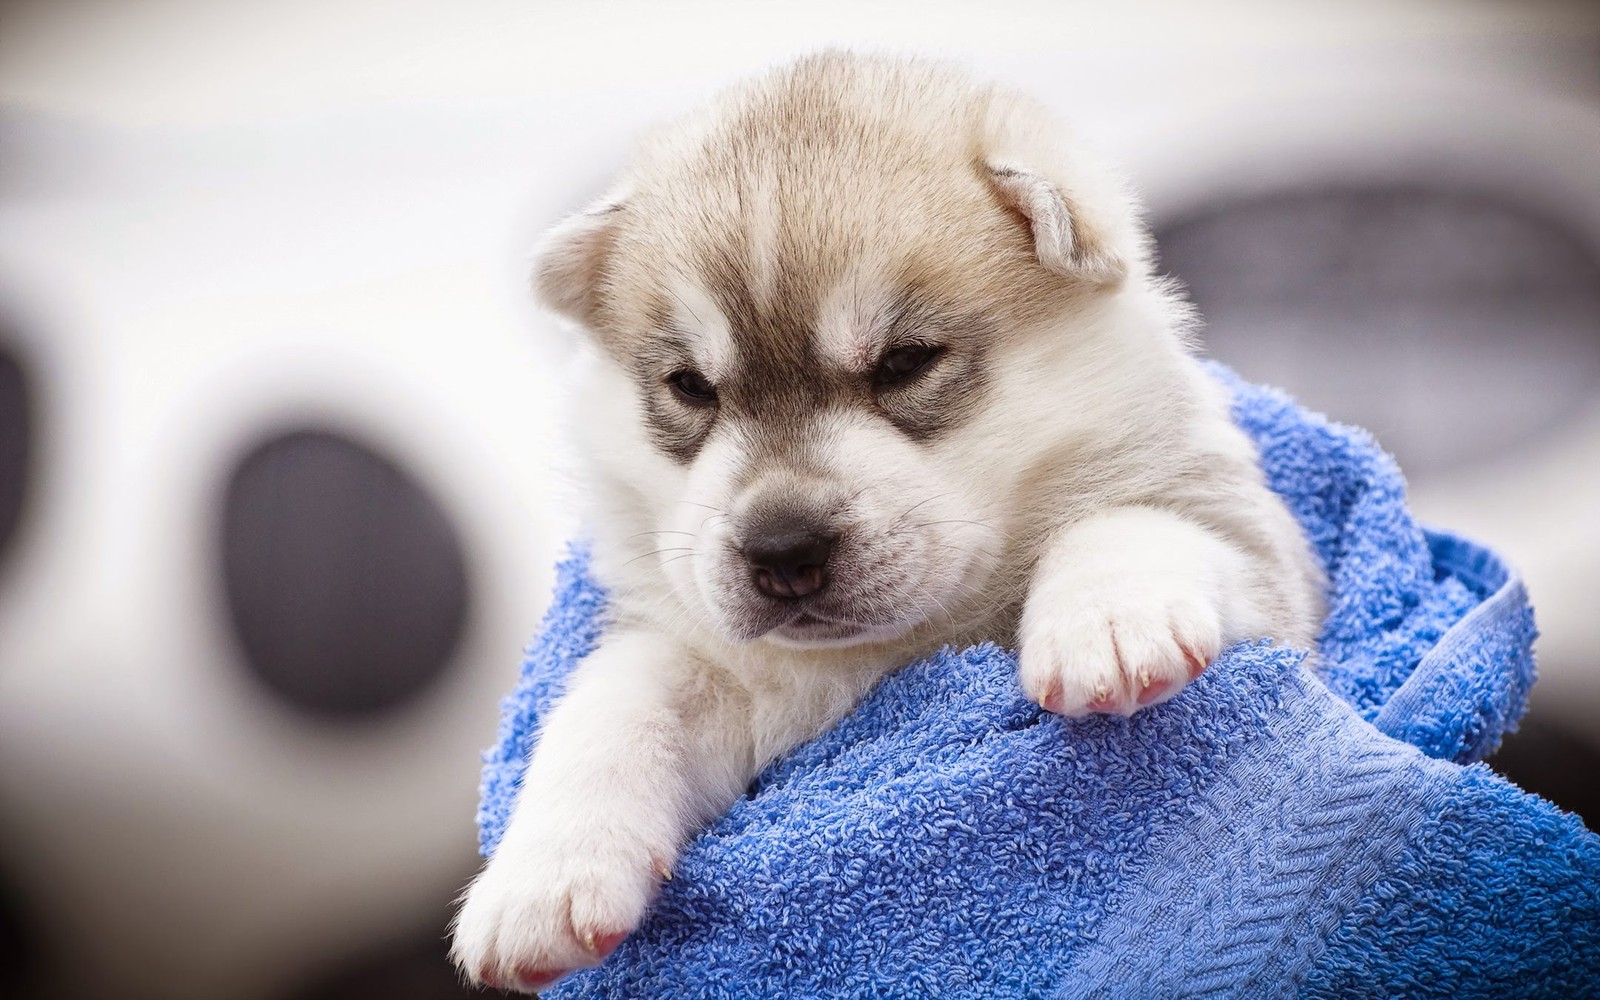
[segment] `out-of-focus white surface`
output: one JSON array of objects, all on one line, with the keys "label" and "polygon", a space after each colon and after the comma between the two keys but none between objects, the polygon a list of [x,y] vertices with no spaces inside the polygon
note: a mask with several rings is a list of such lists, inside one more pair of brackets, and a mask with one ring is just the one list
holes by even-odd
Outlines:
[{"label": "out-of-focus white surface", "polygon": [[[85,995],[264,997],[357,942],[412,931],[471,869],[476,750],[491,738],[495,705],[543,601],[559,533],[550,522],[549,441],[563,335],[530,313],[521,262],[537,231],[596,192],[642,128],[697,101],[722,81],[829,42],[949,54],[1042,96],[1130,169],[1159,218],[1222,192],[1260,190],[1303,174],[1382,175],[1411,163],[1445,171],[1463,142],[1480,151],[1474,175],[1554,202],[1600,245],[1600,196],[1594,189],[1600,96],[1593,68],[1600,14],[1585,4],[1424,2],[1268,3],[792,3],[278,2],[35,0],[0,12],[0,99],[7,105],[0,177],[0,296],[22,318],[39,384],[42,463],[20,543],[0,574],[0,830]],[[369,434],[415,473],[459,525],[475,580],[476,613],[454,671],[423,705],[347,731],[306,722],[263,700],[236,666],[220,609],[209,511],[234,448],[281,411],[318,413]],[[1414,485],[1422,515],[1497,545],[1523,567],[1540,611],[1548,671],[1536,701],[1596,731],[1600,678],[1589,671],[1600,630],[1585,607],[1600,579],[1600,399],[1596,408],[1532,451]]]}]

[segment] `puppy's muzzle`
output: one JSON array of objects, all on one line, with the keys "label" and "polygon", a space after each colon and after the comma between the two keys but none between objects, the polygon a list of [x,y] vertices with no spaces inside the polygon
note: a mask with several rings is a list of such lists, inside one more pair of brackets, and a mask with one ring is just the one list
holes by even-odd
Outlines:
[{"label": "puppy's muzzle", "polygon": [[752,532],[742,549],[752,572],[752,581],[758,590],[770,597],[782,600],[795,600],[820,592],[829,584],[828,564],[838,537],[815,526],[790,522],[765,525]]}]

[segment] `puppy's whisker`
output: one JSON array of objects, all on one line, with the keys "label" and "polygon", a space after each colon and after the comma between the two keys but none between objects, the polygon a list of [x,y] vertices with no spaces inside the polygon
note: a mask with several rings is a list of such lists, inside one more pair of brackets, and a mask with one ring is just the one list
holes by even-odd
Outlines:
[{"label": "puppy's whisker", "polygon": [[699,502],[685,499],[678,499],[678,503],[702,507],[706,509],[711,510],[719,514],[727,514],[722,509],[711,505]]},{"label": "puppy's whisker", "polygon": [[729,519],[731,515],[721,513],[710,515],[700,522],[696,532],[703,531],[708,523],[720,518],[725,519]]},{"label": "puppy's whisker", "polygon": [[905,511],[890,525],[889,532],[893,532],[896,527],[901,524],[914,512],[927,504],[943,498],[954,495],[953,491],[928,497],[909,508]]},{"label": "puppy's whisker", "polygon": [[640,555],[626,561],[621,565],[624,567],[630,565],[636,561],[669,552],[676,552],[687,551],[691,553],[695,550],[691,547],[674,546],[658,549]]},{"label": "puppy's whisker", "polygon": [[953,524],[983,528],[989,530],[996,530],[985,522],[968,519],[943,519],[939,520],[928,521],[909,526],[907,530],[912,530],[939,525]]}]

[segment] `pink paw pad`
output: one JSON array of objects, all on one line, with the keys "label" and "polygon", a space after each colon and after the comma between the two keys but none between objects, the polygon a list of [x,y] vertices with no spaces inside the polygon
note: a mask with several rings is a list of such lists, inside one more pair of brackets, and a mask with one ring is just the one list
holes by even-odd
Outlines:
[{"label": "pink paw pad", "polygon": [[609,956],[628,935],[624,932],[618,932],[591,936],[585,941],[586,947],[597,959],[602,960]]},{"label": "pink paw pad", "polygon": [[1095,697],[1087,703],[1086,707],[1091,711],[1103,713],[1116,713],[1120,712],[1120,707],[1116,701],[1110,696]]},{"label": "pink paw pad", "polygon": [[547,969],[520,967],[516,971],[519,986],[524,989],[537,989],[550,985],[567,974],[572,970],[562,969]]},{"label": "pink paw pad", "polygon": [[1161,680],[1147,682],[1141,687],[1136,700],[1141,705],[1147,705],[1163,696],[1171,686],[1169,682]]},{"label": "pink paw pad", "polygon": [[1055,714],[1063,714],[1063,701],[1061,689],[1053,685],[1045,694],[1040,701],[1041,706],[1046,710]]}]

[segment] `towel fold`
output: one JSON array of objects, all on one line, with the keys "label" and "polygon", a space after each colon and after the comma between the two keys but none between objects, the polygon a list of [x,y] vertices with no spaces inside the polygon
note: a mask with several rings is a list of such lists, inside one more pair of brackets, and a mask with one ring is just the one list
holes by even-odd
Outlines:
[{"label": "towel fold", "polygon": [[[1234,419],[1256,439],[1269,480],[1299,518],[1329,571],[1330,607],[1316,657],[1261,641],[1234,646],[1178,698],[1129,718],[1056,718],[1022,697],[1013,653],[993,646],[944,651],[892,674],[839,726],[767,768],[747,794],[690,845],[645,922],[601,967],[565,979],[549,997],[1499,996],[1600,996],[1600,841],[1579,822],[1476,765],[1520,718],[1533,677],[1533,619],[1523,587],[1493,554],[1461,538],[1420,529],[1406,509],[1400,472],[1367,435],[1305,413],[1284,396],[1211,368],[1234,395]],[[604,628],[604,602],[580,545],[559,568],[556,597],[503,710],[498,742],[486,755],[478,824],[485,854],[499,842],[541,716]]]}]

